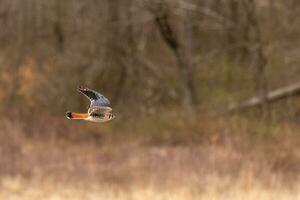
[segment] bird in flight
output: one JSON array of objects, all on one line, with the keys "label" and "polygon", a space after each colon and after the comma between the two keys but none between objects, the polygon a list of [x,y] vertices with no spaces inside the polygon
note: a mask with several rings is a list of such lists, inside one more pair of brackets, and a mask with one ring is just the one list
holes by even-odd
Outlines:
[{"label": "bird in flight", "polygon": [[83,113],[69,112],[66,113],[66,117],[69,119],[77,119],[90,121],[95,122],[106,122],[111,120],[115,118],[115,115],[111,113],[112,109],[110,106],[110,103],[108,99],[103,95],[93,90],[87,88],[83,86],[82,86],[78,88],[78,91],[87,97],[90,101],[91,102],[89,107],[87,113]]}]

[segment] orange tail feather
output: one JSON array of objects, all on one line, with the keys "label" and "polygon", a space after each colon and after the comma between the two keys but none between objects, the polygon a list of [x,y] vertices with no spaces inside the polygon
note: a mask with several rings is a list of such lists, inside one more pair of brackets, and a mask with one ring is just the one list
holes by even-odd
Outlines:
[{"label": "orange tail feather", "polygon": [[67,112],[66,115],[67,118],[70,119],[84,119],[88,118],[89,115],[86,113],[81,113],[71,112]]}]

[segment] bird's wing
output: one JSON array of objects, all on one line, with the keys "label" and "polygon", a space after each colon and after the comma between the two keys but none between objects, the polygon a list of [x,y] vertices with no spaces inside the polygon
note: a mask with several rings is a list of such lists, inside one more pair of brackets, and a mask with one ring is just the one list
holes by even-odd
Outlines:
[{"label": "bird's wing", "polygon": [[91,103],[90,107],[97,106],[110,106],[110,101],[103,95],[95,91],[82,86],[78,88],[78,91],[85,95],[91,102]]},{"label": "bird's wing", "polygon": [[108,113],[112,111],[112,108],[107,106],[93,106],[89,108],[88,111],[89,114],[98,113]]}]

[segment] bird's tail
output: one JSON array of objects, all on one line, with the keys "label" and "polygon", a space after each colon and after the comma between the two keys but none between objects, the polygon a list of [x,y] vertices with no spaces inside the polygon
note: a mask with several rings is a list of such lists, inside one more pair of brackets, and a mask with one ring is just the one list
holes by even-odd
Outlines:
[{"label": "bird's tail", "polygon": [[67,112],[66,115],[67,118],[70,119],[84,119],[88,118],[89,115],[86,113],[81,113],[71,112]]}]

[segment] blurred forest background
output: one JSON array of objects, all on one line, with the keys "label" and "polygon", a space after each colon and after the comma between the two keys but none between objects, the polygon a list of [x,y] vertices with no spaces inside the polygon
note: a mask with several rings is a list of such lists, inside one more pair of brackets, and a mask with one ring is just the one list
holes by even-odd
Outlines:
[{"label": "blurred forest background", "polygon": [[[71,0],[67,1],[55,0],[0,0],[0,109],[2,114],[0,124],[0,199],[187,199],[300,199],[300,139],[299,132],[300,114],[299,110],[300,58],[300,2],[296,0],[180,0]],[[75,90],[81,84],[100,92],[109,98],[117,118],[110,123],[100,124],[77,121],[68,121],[65,117],[66,110],[84,112],[89,102]]]}]

